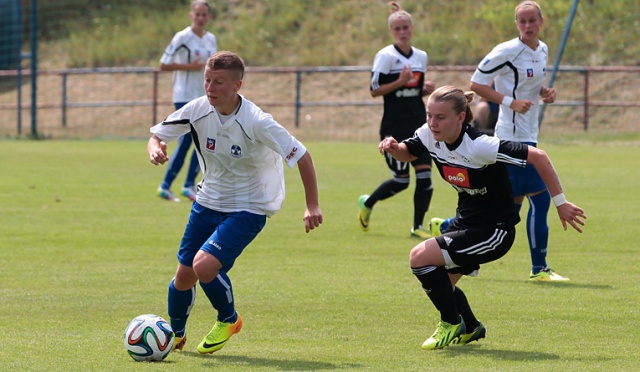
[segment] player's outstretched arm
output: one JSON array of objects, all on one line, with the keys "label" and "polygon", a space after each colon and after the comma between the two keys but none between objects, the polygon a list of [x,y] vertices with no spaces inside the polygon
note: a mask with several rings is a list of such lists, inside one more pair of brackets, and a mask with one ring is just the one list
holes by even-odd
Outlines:
[{"label": "player's outstretched arm", "polygon": [[304,213],[303,220],[305,224],[305,229],[307,233],[320,225],[323,221],[322,212],[319,205],[319,199],[316,174],[312,159],[308,150],[298,161],[297,163],[304,188],[305,192],[306,205],[306,209]]},{"label": "player's outstretched arm", "polygon": [[389,154],[399,161],[406,162],[410,162],[417,159],[409,153],[408,149],[404,143],[399,143],[395,138],[391,137],[387,137],[381,141],[378,148],[381,155],[384,155],[385,152]]},{"label": "player's outstretched arm", "polygon": [[564,229],[567,230],[567,223],[571,225],[578,232],[582,232],[581,226],[585,225],[584,221],[587,217],[582,209],[574,204],[566,200],[563,191],[558,174],[546,153],[542,150],[529,145],[527,162],[533,164],[536,169],[545,183],[552,197],[555,206]]},{"label": "player's outstretched arm", "polygon": [[150,162],[155,165],[163,164],[168,161],[167,150],[167,144],[155,135],[152,135],[148,142],[147,146]]}]

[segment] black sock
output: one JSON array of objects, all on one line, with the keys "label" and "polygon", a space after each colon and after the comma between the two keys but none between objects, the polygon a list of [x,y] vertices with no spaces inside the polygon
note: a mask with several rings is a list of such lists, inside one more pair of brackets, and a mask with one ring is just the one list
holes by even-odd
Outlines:
[{"label": "black sock", "polygon": [[[391,179],[384,182],[371,194],[365,202],[364,205],[369,208],[373,208],[374,205],[377,201],[384,200],[408,188],[410,181],[408,177],[405,182],[399,182],[395,179]],[[406,179],[401,179],[403,181]]]},{"label": "black sock", "polygon": [[460,324],[460,317],[456,305],[456,301],[450,279],[444,266],[425,266],[411,269],[421,283],[423,288],[436,308],[440,312],[442,321],[452,324]]},{"label": "black sock", "polygon": [[454,295],[456,300],[456,304],[464,321],[468,333],[471,333],[479,325],[479,321],[475,317],[471,309],[465,294],[457,285],[454,289]]},{"label": "black sock", "polygon": [[423,225],[424,217],[429,208],[433,192],[432,182],[430,177],[431,173],[429,169],[417,172],[416,173],[416,184],[413,201],[414,205],[414,229]]}]

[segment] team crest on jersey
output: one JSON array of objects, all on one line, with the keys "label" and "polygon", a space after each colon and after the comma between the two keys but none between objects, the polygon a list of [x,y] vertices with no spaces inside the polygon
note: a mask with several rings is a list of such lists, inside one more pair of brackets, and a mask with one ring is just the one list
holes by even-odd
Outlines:
[{"label": "team crest on jersey", "polygon": [[526,72],[527,72],[527,78],[533,78],[534,76],[534,72],[532,68],[528,68]]},{"label": "team crest on jersey", "polygon": [[466,169],[446,166],[443,165],[443,172],[445,180],[450,184],[462,187],[469,188],[470,186],[469,176]]},{"label": "team crest on jersey", "polygon": [[232,145],[231,148],[230,155],[235,158],[241,158],[242,156],[242,151],[239,145]]},{"label": "team crest on jersey", "polygon": [[216,140],[211,138],[207,138],[206,149],[211,152],[215,152],[216,142]]},{"label": "team crest on jersey", "polygon": [[194,53],[196,57],[199,57],[201,54],[199,50],[197,48]]}]

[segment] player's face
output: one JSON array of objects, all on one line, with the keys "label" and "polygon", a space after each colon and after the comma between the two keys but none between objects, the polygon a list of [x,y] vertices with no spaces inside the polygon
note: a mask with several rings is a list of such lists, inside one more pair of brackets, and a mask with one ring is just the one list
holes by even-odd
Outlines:
[{"label": "player's face", "polygon": [[406,18],[396,18],[392,23],[390,29],[392,35],[394,39],[395,44],[400,45],[410,45],[413,29],[411,22]]},{"label": "player's face", "polygon": [[204,83],[205,90],[209,101],[212,106],[215,106],[218,111],[223,114],[228,115],[236,108],[239,100],[237,93],[242,85],[242,80],[238,79],[238,72],[227,70],[212,70],[206,66],[204,76],[205,76]]},{"label": "player's face", "polygon": [[191,16],[193,26],[201,29],[205,27],[210,17],[210,15],[207,7],[203,5],[199,5],[194,7],[194,9],[190,13],[190,18]]},{"label": "player's face", "polygon": [[427,122],[430,129],[437,141],[443,141],[450,144],[454,143],[458,139],[466,113],[456,113],[453,107],[453,103],[450,101],[437,101],[429,99],[427,105]]},{"label": "player's face", "polygon": [[518,10],[515,22],[520,33],[520,37],[523,42],[533,48],[537,47],[539,39],[539,33],[544,20],[540,16],[537,8],[528,6],[530,7],[525,7]]}]

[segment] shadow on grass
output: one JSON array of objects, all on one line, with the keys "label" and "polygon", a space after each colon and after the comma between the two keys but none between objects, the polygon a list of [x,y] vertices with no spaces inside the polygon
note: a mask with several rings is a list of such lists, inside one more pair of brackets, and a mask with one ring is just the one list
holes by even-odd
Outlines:
[{"label": "shadow on grass", "polygon": [[560,356],[553,354],[541,352],[534,352],[511,350],[503,350],[489,349],[485,348],[481,345],[465,345],[461,346],[449,347],[444,350],[451,354],[460,354],[492,358],[497,360],[518,361],[527,361],[536,360],[540,361],[547,360],[556,360],[560,359]]},{"label": "shadow on grass", "polygon": [[181,352],[185,356],[210,360],[203,365],[205,367],[218,368],[223,365],[273,368],[284,371],[313,371],[328,370],[351,369],[361,367],[361,365],[349,363],[340,365],[331,363],[314,361],[307,361],[296,359],[274,359],[244,356],[222,355],[205,355],[194,352]]},{"label": "shadow on grass", "polygon": [[529,280],[524,281],[519,279],[515,280],[511,279],[483,279],[485,280],[495,282],[508,283],[521,282],[526,285],[537,286],[545,287],[545,286],[557,288],[575,289],[579,289],[586,288],[584,289],[605,290],[610,290],[614,289],[614,286],[606,284],[579,283],[575,281],[555,282],[527,281]]}]

